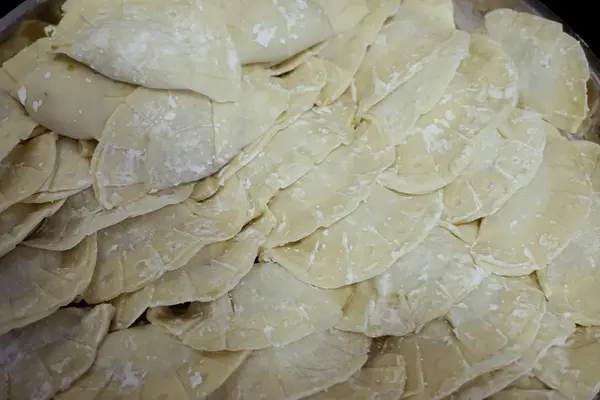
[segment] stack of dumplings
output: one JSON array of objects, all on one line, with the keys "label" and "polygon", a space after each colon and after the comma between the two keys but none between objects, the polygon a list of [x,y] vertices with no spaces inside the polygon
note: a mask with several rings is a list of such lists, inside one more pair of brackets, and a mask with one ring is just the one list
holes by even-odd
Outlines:
[{"label": "stack of dumplings", "polygon": [[0,71],[0,400],[154,399],[263,400],[443,400],[521,399],[592,400],[600,389],[600,145],[581,139],[597,107],[590,91],[590,68],[581,45],[556,22],[507,9],[489,11],[481,28],[469,33],[456,27],[452,0],[66,0],[57,26],[28,21],[0,52],[9,56]]}]

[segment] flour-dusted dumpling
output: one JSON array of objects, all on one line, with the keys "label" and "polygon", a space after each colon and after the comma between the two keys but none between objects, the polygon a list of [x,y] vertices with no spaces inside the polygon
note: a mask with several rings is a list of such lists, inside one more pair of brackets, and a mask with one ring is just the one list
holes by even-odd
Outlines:
[{"label": "flour-dusted dumpling", "polygon": [[296,400],[312,395],[348,379],[365,364],[371,340],[363,335],[331,329],[312,334],[300,340],[281,347],[275,347],[254,351],[234,374],[217,390],[208,399],[213,400],[239,400],[251,398],[259,398],[265,400]]},{"label": "flour-dusted dumpling", "polygon": [[52,203],[38,204],[17,203],[0,213],[0,257],[11,251],[28,236],[31,232],[35,230],[44,219],[53,215],[61,208],[65,201],[64,199]]},{"label": "flour-dusted dumpling", "polygon": [[479,231],[480,219],[469,223],[457,225],[451,224],[445,221],[441,220],[439,223],[439,227],[440,226],[446,229],[451,232],[457,237],[466,243],[472,245],[476,240]]},{"label": "flour-dusted dumpling", "polygon": [[534,177],[542,161],[542,156],[546,143],[547,131],[555,128],[540,119],[538,114],[518,109],[510,115],[508,120],[496,129],[490,129],[477,136],[473,160],[461,175],[449,185],[444,188],[444,212],[443,219],[453,223],[465,223],[493,214],[520,189],[528,185]]},{"label": "flour-dusted dumpling", "polygon": [[344,0],[340,1],[322,0],[315,0],[319,5],[327,16],[335,33],[343,32],[351,29],[357,25],[369,12],[368,0]]},{"label": "flour-dusted dumpling", "polygon": [[78,244],[87,236],[93,234],[102,229],[109,227],[127,219],[153,212],[168,205],[180,203],[190,196],[193,187],[188,185],[172,189],[168,189],[144,196],[136,201],[108,210],[104,209],[97,201],[91,188],[85,190],[69,197],[61,208],[53,215],[45,220],[43,226],[25,241],[27,246],[43,249],[59,251],[69,250]]},{"label": "flour-dusted dumpling", "polygon": [[400,258],[384,273],[354,286],[352,296],[344,307],[344,317],[335,327],[339,329],[363,333],[373,337],[388,335],[400,336],[419,330],[428,322],[446,314],[454,304],[460,301],[479,285],[487,275],[485,271],[475,265],[469,252],[470,246],[444,228],[436,227],[430,232],[428,237],[407,254]]},{"label": "flour-dusted dumpling", "polygon": [[471,251],[478,265],[494,273],[513,276],[528,275],[534,271],[543,269],[559,255],[583,225],[589,214],[591,203],[591,187],[589,179],[595,168],[600,154],[600,147],[594,143],[579,141],[569,141],[555,133],[548,135],[543,161],[531,183],[513,196],[494,214],[483,219],[477,239]]},{"label": "flour-dusted dumpling", "polygon": [[66,252],[56,252],[32,248],[20,245],[0,259],[0,334],[30,324],[51,314],[59,308],[68,304],[84,291],[88,285],[92,277],[96,260],[97,245],[95,236],[90,236],[76,247]]},{"label": "flour-dusted dumpling", "polygon": [[260,246],[275,224],[273,216],[267,212],[249,225],[233,239],[208,245],[202,249],[188,261],[186,265],[176,270],[165,273],[161,278],[137,291],[120,295],[112,301],[116,311],[112,329],[126,329],[149,308],[163,306],[168,306],[197,301],[204,302],[214,301],[234,288],[253,266]]},{"label": "flour-dusted dumpling", "polygon": [[54,171],[50,178],[38,189],[37,193],[24,200],[25,203],[44,203],[51,202],[67,198],[84,190],[92,185],[92,178],[90,172],[90,160],[81,154],[78,147],[78,142],[73,139],[65,137],[60,137],[56,143],[56,163]]},{"label": "flour-dusted dumpling", "polygon": [[26,142],[18,144],[4,159],[0,160],[0,212],[6,211],[9,207],[24,200],[38,191],[42,186],[51,176],[55,168],[57,156],[56,142],[57,136],[52,133],[47,133],[32,139]]},{"label": "flour-dusted dumpling", "polygon": [[558,317],[550,312],[546,312],[541,320],[539,330],[534,340],[523,356],[523,357],[512,363],[504,367],[482,375],[464,385],[456,392],[451,395],[448,400],[461,400],[484,399],[506,388],[522,377],[527,375],[537,363],[540,358],[544,356],[550,347],[564,344],[567,339],[575,330],[575,325],[566,319]]},{"label": "flour-dusted dumpling", "polygon": [[56,400],[76,400],[93,398],[98,400],[129,399],[157,399],[164,398],[187,399],[202,399],[221,386],[248,356],[248,352],[229,352],[203,353],[186,346],[160,328],[152,325],[146,325],[109,333],[98,349],[96,360],[88,371],[66,390],[56,396]]},{"label": "flour-dusted dumpling", "polygon": [[396,160],[393,166],[382,174],[380,181],[386,186],[399,192],[419,194],[426,193],[439,189],[451,183],[469,166],[474,156],[476,139],[483,130],[496,128],[510,113],[516,104],[518,93],[516,68],[499,44],[482,35],[471,35],[469,54],[462,61],[442,98],[433,109],[419,118],[410,133],[396,147]]},{"label": "flour-dusted dumpling", "polygon": [[440,192],[419,196],[407,196],[395,193],[374,183],[369,198],[353,212],[328,228],[322,228],[302,240],[280,247],[265,249],[262,255],[263,259],[279,263],[300,279],[310,284],[324,288],[335,288],[367,280],[386,271],[397,259],[407,253],[424,240],[439,220],[442,207],[442,197]]},{"label": "flour-dusted dumpling", "polygon": [[66,13],[57,27],[52,40],[52,50],[57,53],[63,53],[89,66],[104,75],[115,80],[136,84],[155,89],[189,89],[220,102],[237,101],[241,94],[241,68],[239,58],[218,6],[209,1],[197,0],[171,0],[158,3],[148,0],[78,0],[68,2],[64,7]]},{"label": "flour-dusted dumpling", "polygon": [[543,115],[545,119],[559,129],[575,133],[587,115],[588,107],[586,84],[590,77],[589,66],[583,49],[579,41],[563,32],[561,24],[532,14],[522,13],[507,9],[498,9],[485,15],[485,27],[490,37],[499,42],[515,63],[519,72],[520,104],[524,108],[533,110]]},{"label": "flour-dusted dumpling", "polygon": [[0,337],[0,346],[3,350],[3,357],[0,363],[0,391],[6,399],[21,400],[35,399],[44,400],[52,399],[56,393],[66,389],[90,368],[96,356],[97,348],[108,332],[113,311],[112,306],[104,304],[89,310],[77,308],[64,308],[45,318],[26,327],[14,330]]},{"label": "flour-dusted dumpling", "polygon": [[350,293],[348,288],[325,290],[313,287],[299,280],[279,265],[270,263],[254,265],[250,271],[230,293],[210,303],[192,303],[185,314],[175,313],[165,306],[149,310],[148,318],[151,322],[161,326],[177,337],[185,344],[202,351],[239,350],[253,350],[276,346],[283,346],[301,339],[311,334],[331,328],[342,318],[342,308]]},{"label": "flour-dusted dumpling", "polygon": [[0,148],[0,161],[4,159],[20,142],[30,138],[38,124],[29,117],[27,115],[20,104],[0,88],[0,142],[2,145]]},{"label": "flour-dusted dumpling", "polygon": [[533,374],[551,388],[557,390],[568,399],[577,400],[585,400],[592,399],[600,390],[600,377],[597,368],[600,362],[600,327],[578,327],[576,331],[567,341],[564,345],[550,348],[546,354],[538,363],[534,369]]},{"label": "flour-dusted dumpling", "polygon": [[393,147],[389,143],[385,134],[374,124],[364,123],[355,134],[357,138],[350,144],[341,146],[332,152],[319,164],[293,184],[280,192],[269,204],[269,208],[278,220],[277,228],[270,235],[266,243],[266,247],[274,247],[297,241],[308,236],[319,228],[330,226],[352,212],[369,197],[374,182],[378,174],[393,163],[394,155]]},{"label": "flour-dusted dumpling", "polygon": [[93,278],[83,297],[88,304],[94,304],[112,299],[124,293],[134,292],[155,281],[168,272],[181,268],[200,250],[210,244],[230,239],[236,235],[249,220],[247,196],[237,180],[231,179],[225,188],[215,196],[201,203],[188,199],[181,203],[167,206],[152,213],[125,220],[98,232],[98,259]]}]

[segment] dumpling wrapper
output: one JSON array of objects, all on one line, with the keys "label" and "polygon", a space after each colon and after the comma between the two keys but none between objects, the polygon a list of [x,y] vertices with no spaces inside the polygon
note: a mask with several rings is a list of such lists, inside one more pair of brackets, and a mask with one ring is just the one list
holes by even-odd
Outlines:
[{"label": "dumpling wrapper", "polygon": [[328,228],[322,228],[300,241],[285,246],[263,250],[262,260],[277,262],[298,278],[314,286],[325,288],[337,288],[369,279],[386,271],[399,258],[410,251],[426,238],[439,219],[442,207],[442,197],[440,192],[419,196],[407,196],[395,193],[374,183],[369,197],[353,212]]},{"label": "dumpling wrapper", "polygon": [[77,0],[67,2],[63,7],[66,13],[57,27],[52,40],[52,51],[64,54],[87,65],[109,78],[154,89],[189,90],[202,94],[218,102],[237,101],[241,95],[241,69],[240,60],[219,9],[209,1],[184,0],[157,3],[150,0]]},{"label": "dumpling wrapper", "polygon": [[188,199],[181,203],[167,206],[151,213],[128,219],[98,232],[98,259],[93,278],[83,297],[88,304],[94,304],[110,300],[124,293],[134,292],[155,281],[168,272],[181,268],[204,247],[210,244],[230,239],[235,236],[250,219],[247,197],[238,180],[232,179],[224,189],[215,196],[201,203]]},{"label": "dumpling wrapper", "polygon": [[578,327],[576,331],[567,341],[564,345],[550,348],[545,356],[541,358],[532,373],[547,385],[558,391],[567,398],[573,400],[591,400],[600,390],[600,377],[596,368],[600,362],[600,327]]},{"label": "dumpling wrapper", "polygon": [[194,301],[203,302],[213,301],[226,294],[239,284],[240,280],[251,270],[265,237],[274,227],[275,221],[271,214],[267,212],[247,226],[243,231],[230,240],[211,244],[203,248],[182,267],[176,270],[165,273],[161,278],[139,290],[131,293],[125,293],[113,299],[112,303],[116,310],[112,329],[125,329],[135,322],[148,308],[175,305]]},{"label": "dumpling wrapper", "polygon": [[184,345],[160,328],[152,325],[145,325],[129,329],[109,333],[98,349],[96,360],[88,371],[65,391],[58,394],[55,400],[76,400],[93,398],[98,400],[129,399],[158,399],[163,398],[190,399],[202,399],[219,387],[237,369],[250,352],[231,352],[203,353]]},{"label": "dumpling wrapper", "polygon": [[45,220],[43,226],[25,241],[26,246],[57,251],[64,251],[73,248],[87,236],[125,220],[131,218],[153,212],[168,205],[180,203],[190,196],[193,186],[187,185],[176,188],[164,190],[153,194],[147,195],[133,202],[108,210],[104,209],[97,201],[91,188],[85,190],[67,198],[65,204],[53,215]]},{"label": "dumpling wrapper", "polygon": [[23,399],[50,400],[58,392],[66,389],[90,368],[96,356],[97,348],[108,332],[112,315],[114,310],[110,305],[102,304],[90,310],[78,308],[64,308],[45,318],[23,328],[14,330],[0,337],[0,346],[3,350],[3,357],[0,363],[0,392],[8,399],[18,400]]},{"label": "dumpling wrapper", "polygon": [[50,177],[54,170],[57,156],[56,143],[56,134],[48,133],[19,144],[4,159],[0,160],[0,212],[6,211],[9,207],[22,201],[37,192]]},{"label": "dumpling wrapper", "polygon": [[344,0],[340,1],[320,0],[315,0],[319,5],[327,16],[333,29],[337,33],[347,31],[353,28],[364,19],[364,17],[368,14],[369,8],[367,4],[369,0]]},{"label": "dumpling wrapper", "polygon": [[542,161],[548,130],[553,130],[552,126],[541,120],[538,114],[518,109],[510,115],[509,119],[496,129],[490,129],[477,136],[473,160],[460,176],[444,189],[444,210],[443,219],[457,224],[470,222],[495,213],[520,189],[528,185],[534,177]]},{"label": "dumpling wrapper", "polygon": [[587,117],[588,105],[586,84],[590,78],[590,71],[586,55],[579,41],[563,32],[561,24],[532,14],[522,13],[507,9],[498,9],[485,15],[485,27],[489,36],[499,42],[515,63],[519,73],[520,105],[524,108],[533,110],[543,115],[545,119],[557,128],[572,133],[576,133],[583,120]]},{"label": "dumpling wrapper", "polygon": [[394,165],[382,174],[379,179],[383,185],[399,192],[421,194],[437,190],[453,182],[472,162],[475,150],[475,139],[486,129],[494,129],[509,116],[517,102],[518,93],[516,68],[499,44],[484,36],[473,33],[470,43],[469,53],[462,61],[442,98],[432,109],[417,120],[409,134],[396,147],[396,159]]},{"label": "dumpling wrapper", "polygon": [[557,391],[549,388],[542,382],[532,375],[527,375],[516,381],[513,385],[489,397],[489,400],[566,400],[566,398]]},{"label": "dumpling wrapper", "polygon": [[86,289],[92,277],[96,260],[97,245],[95,236],[90,236],[75,248],[65,252],[56,252],[32,248],[20,245],[0,259],[0,311],[0,334],[28,325],[49,315],[71,302]]},{"label": "dumpling wrapper", "polygon": [[4,159],[20,142],[30,138],[38,124],[29,117],[27,115],[20,104],[0,88],[0,143],[2,143],[0,150],[0,161]]},{"label": "dumpling wrapper", "polygon": [[479,287],[460,302],[453,306],[445,319],[436,319],[426,324],[420,332],[402,337],[389,337],[386,341],[386,345],[405,358],[407,379],[403,398],[418,399],[442,399],[481,374],[503,367],[522,357],[532,343],[540,328],[540,322],[546,310],[544,295],[534,287],[513,278],[506,278],[490,275]]},{"label": "dumpling wrapper", "polygon": [[360,332],[372,337],[388,335],[401,336],[420,330],[426,323],[449,312],[452,306],[466,297],[472,290],[476,289],[488,274],[483,270],[475,265],[469,252],[470,246],[442,227],[434,227],[424,241],[418,244],[412,251],[400,258],[384,273],[354,286],[353,294],[344,307],[344,318],[336,325],[337,329]]},{"label": "dumpling wrapper", "polygon": [[333,327],[342,316],[342,308],[350,293],[348,288],[325,290],[313,287],[299,280],[276,263],[255,264],[249,272],[229,294],[209,303],[192,303],[184,314],[174,313],[167,307],[151,308],[147,317],[150,322],[166,329],[185,344],[201,351],[240,350],[254,350],[277,346],[284,346],[310,335]]},{"label": "dumpling wrapper", "polygon": [[78,146],[77,144],[78,150],[80,155],[87,158],[92,158],[93,155],[98,144],[97,140],[78,140]]},{"label": "dumpling wrapper", "polygon": [[322,227],[328,227],[351,213],[368,198],[377,176],[393,162],[394,154],[393,148],[389,143],[387,136],[375,125],[367,123],[357,129],[353,143],[339,147],[333,151],[321,162],[294,183],[278,193],[269,204],[269,208],[278,221],[277,226],[267,240],[265,247],[277,247],[303,239]]},{"label": "dumpling wrapper", "polygon": [[600,155],[600,147],[594,143],[579,141],[570,141],[560,136],[554,129],[554,134],[548,135],[543,161],[531,183],[513,196],[494,214],[483,219],[476,242],[471,251],[478,265],[494,273],[512,276],[528,275],[534,271],[543,269],[560,254],[582,227],[589,214],[591,203],[591,186],[589,181]]},{"label": "dumpling wrapper", "polygon": [[212,400],[240,400],[250,398],[260,398],[264,400],[297,400],[319,392],[348,379],[366,363],[371,340],[363,335],[331,329],[312,334],[302,339],[281,347],[275,347],[254,351],[241,366],[225,383],[207,399]]},{"label": "dumpling wrapper", "polygon": [[320,53],[324,49],[328,46],[328,41],[324,41],[316,44],[301,52],[296,54],[280,63],[276,63],[258,64],[268,68],[271,75],[276,76],[280,76],[292,71],[299,67],[306,62]]},{"label": "dumpling wrapper", "polygon": [[11,251],[39,226],[42,221],[56,213],[61,208],[65,201],[64,199],[52,203],[38,204],[34,204],[18,203],[13,205],[6,210],[0,213],[0,257]]}]

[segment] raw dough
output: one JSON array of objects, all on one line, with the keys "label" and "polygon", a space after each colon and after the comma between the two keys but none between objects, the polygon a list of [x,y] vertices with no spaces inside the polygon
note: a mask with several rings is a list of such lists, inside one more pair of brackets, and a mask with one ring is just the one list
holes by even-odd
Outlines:
[{"label": "raw dough", "polygon": [[428,237],[407,254],[397,260],[388,270],[372,279],[359,283],[353,287],[353,295],[344,307],[344,317],[335,327],[339,329],[364,333],[372,337],[387,335],[401,336],[420,330],[426,323],[447,313],[453,305],[460,301],[479,285],[488,274],[483,270],[475,265],[469,251],[470,245],[460,240],[444,228],[436,227],[430,232]]},{"label": "raw dough", "polygon": [[128,399],[202,399],[219,387],[240,365],[247,356],[249,352],[232,352],[202,353],[184,345],[158,327],[151,325],[145,325],[126,330],[109,333],[98,349],[98,354],[91,368],[67,390],[57,395],[55,400],[70,400],[93,399],[99,400]]},{"label": "raw dough", "polygon": [[92,139],[93,140],[78,140],[78,150],[80,155],[87,158],[92,158],[94,152],[96,147],[97,147],[98,143],[97,141]]},{"label": "raw dough", "polygon": [[263,400],[296,400],[312,395],[348,379],[365,364],[371,340],[365,336],[331,329],[316,333],[282,347],[273,347],[253,352],[237,371],[217,390],[210,396],[208,400],[239,400],[251,398],[259,398]]},{"label": "raw dough", "polygon": [[322,228],[306,238],[286,246],[263,250],[262,259],[279,263],[300,279],[310,284],[324,288],[336,288],[367,280],[386,271],[397,259],[410,251],[425,239],[440,217],[442,205],[442,197],[440,192],[419,196],[407,196],[395,193],[374,183],[369,198],[353,212],[328,228]]},{"label": "raw dough", "polygon": [[249,225],[233,239],[208,245],[202,249],[181,268],[166,273],[156,281],[135,292],[122,294],[112,301],[116,311],[112,329],[124,329],[128,327],[150,307],[169,306],[193,301],[206,302],[213,301],[224,295],[238,285],[241,279],[250,271],[258,254],[259,246],[263,243],[266,236],[274,227],[275,221],[272,215],[267,212]]},{"label": "raw dough", "polygon": [[106,76],[115,80],[136,84],[155,89],[189,89],[220,102],[239,100],[241,93],[241,70],[239,58],[220,11],[212,2],[201,0],[186,0],[157,2],[150,0],[78,0],[69,2],[64,7],[66,13],[57,27],[52,40],[52,50],[57,53],[63,53],[91,67]]},{"label": "raw dough", "polygon": [[22,327],[41,319],[53,313],[61,307],[67,305],[85,290],[91,280],[96,260],[96,252],[97,248],[95,236],[91,236],[74,248],[66,252],[56,252],[32,248],[20,245],[0,259],[0,323],[0,334]]},{"label": "raw dough", "polygon": [[423,194],[439,189],[451,183],[469,166],[474,156],[474,142],[484,129],[495,129],[510,113],[516,104],[518,94],[516,69],[499,44],[482,35],[472,34],[470,44],[469,53],[460,65],[441,100],[430,111],[419,118],[410,132],[396,147],[396,160],[393,166],[382,174],[379,182],[392,189],[403,193]]},{"label": "raw dough", "polygon": [[558,391],[548,388],[544,383],[540,381],[531,374],[520,379],[508,388],[501,391],[489,397],[489,400],[568,400],[563,396]]},{"label": "raw dough", "polygon": [[20,329],[14,330],[0,337],[0,348],[3,349],[0,364],[0,391],[5,399],[20,400],[50,400],[57,392],[67,389],[72,383],[89,369],[95,359],[98,346],[107,334],[114,308],[105,304],[89,310],[77,308],[64,308],[44,319]]},{"label": "raw dough", "polygon": [[570,141],[562,137],[554,129],[554,134],[548,135],[543,161],[533,181],[514,195],[494,215],[484,218],[472,252],[478,265],[494,273],[513,276],[527,275],[534,271],[543,269],[558,256],[581,228],[589,214],[591,203],[591,187],[589,179],[596,166],[600,153],[600,147],[590,142]]},{"label": "raw dough", "polygon": [[0,148],[0,162],[21,142],[29,138],[37,127],[37,123],[27,116],[20,104],[0,88],[0,142],[2,145]]},{"label": "raw dough", "polygon": [[497,129],[490,129],[481,133],[476,140],[473,161],[457,179],[444,188],[444,212],[442,219],[457,224],[469,222],[495,213],[520,189],[528,185],[534,177],[541,163],[547,135],[547,131],[555,128],[541,120],[538,114],[518,109]]},{"label": "raw dough", "polygon": [[534,375],[550,387],[558,391],[567,398],[573,400],[585,400],[592,399],[600,390],[600,376],[596,368],[600,362],[600,327],[578,327],[576,331],[567,341],[565,345],[550,348],[534,369]]},{"label": "raw dough", "polygon": [[590,78],[589,66],[583,49],[579,41],[563,32],[561,24],[532,14],[516,12],[508,9],[499,9],[488,13],[485,18],[485,27],[489,35],[500,43],[516,64],[519,71],[520,103],[522,107],[533,110],[543,115],[545,119],[559,129],[575,133],[587,115],[588,108],[586,83]]},{"label": "raw dough", "polygon": [[350,30],[363,20],[370,10],[367,3],[371,0],[344,0],[340,1],[322,0],[317,0],[317,2],[329,19],[334,32],[338,33]]}]

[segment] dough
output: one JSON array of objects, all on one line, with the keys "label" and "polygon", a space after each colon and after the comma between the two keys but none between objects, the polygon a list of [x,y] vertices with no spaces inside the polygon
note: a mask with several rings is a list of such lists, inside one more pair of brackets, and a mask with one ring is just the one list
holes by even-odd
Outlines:
[{"label": "dough", "polygon": [[181,268],[166,273],[156,281],[135,292],[122,294],[112,301],[116,311],[112,329],[124,329],[128,327],[149,308],[163,306],[168,306],[195,301],[202,302],[208,302],[213,301],[224,295],[238,285],[241,279],[250,271],[258,254],[260,244],[264,242],[265,236],[274,228],[275,220],[271,214],[267,212],[249,225],[233,239],[208,245],[202,249],[195,255]]},{"label": "dough", "polygon": [[202,353],[184,345],[158,327],[150,325],[145,325],[130,329],[110,333],[99,347],[97,356],[91,368],[67,390],[57,395],[55,400],[67,400],[94,399],[100,400],[127,399],[160,399],[169,397],[179,399],[202,399],[219,387],[240,365],[247,356],[249,352],[232,352]]},{"label": "dough", "polygon": [[333,29],[337,33],[347,31],[353,28],[362,21],[369,11],[368,4],[370,0],[344,0],[340,1],[322,0],[317,0],[317,2],[327,16]]},{"label": "dough", "polygon": [[180,203],[190,195],[193,187],[189,185],[177,188],[164,190],[151,195],[147,195],[135,201],[107,211],[99,205],[91,188],[85,190],[69,197],[57,213],[46,219],[42,227],[26,240],[27,246],[43,249],[58,251],[63,251],[71,249],[79,243],[87,236],[109,227],[127,219],[153,212],[168,205]]},{"label": "dough", "polygon": [[591,203],[589,178],[596,166],[599,154],[600,146],[589,142],[571,141],[561,137],[554,129],[554,134],[548,136],[543,161],[532,182],[509,199],[494,215],[484,218],[475,244],[472,249],[472,253],[478,265],[494,273],[514,276],[527,275],[534,271],[543,269],[558,256],[581,228],[589,214]]},{"label": "dough", "polygon": [[499,42],[516,64],[519,72],[520,104],[524,108],[533,110],[543,115],[545,119],[559,129],[569,132],[575,133],[587,114],[588,108],[586,84],[590,77],[589,66],[583,49],[579,41],[563,32],[561,24],[535,15],[517,12],[507,9],[500,9],[488,13],[485,18],[485,27],[490,37]]},{"label": "dough", "polygon": [[136,84],[155,89],[188,89],[204,95],[219,102],[238,101],[241,94],[241,73],[240,60],[218,7],[208,1],[194,0],[167,1],[159,3],[149,0],[78,0],[67,3],[64,8],[66,13],[57,27],[52,40],[52,51],[64,54],[87,65],[111,79]]},{"label": "dough", "polygon": [[600,390],[600,378],[595,367],[600,363],[600,327],[578,327],[576,331],[567,341],[565,345],[550,348],[546,354],[539,362],[534,369],[534,375],[550,387],[558,391],[568,399],[577,400],[592,399]]},{"label": "dough", "polygon": [[441,221],[437,224],[442,227],[453,233],[457,237],[466,243],[472,245],[476,240],[479,231],[480,219],[472,222],[464,224],[457,225],[451,224],[445,221]]},{"label": "dough", "polygon": [[6,210],[0,213],[0,257],[11,251],[28,236],[31,232],[35,230],[44,219],[51,216],[56,213],[65,201],[64,199],[52,203],[38,204],[32,204],[18,203],[13,205]]},{"label": "dough", "polygon": [[272,75],[277,76],[283,75],[296,69],[306,62],[320,53],[324,49],[328,46],[328,41],[324,41],[316,44],[303,51],[294,55],[280,63],[275,63],[259,64],[269,69],[269,71]]},{"label": "dough", "polygon": [[490,129],[481,133],[476,140],[473,161],[457,179],[444,188],[444,212],[443,219],[453,223],[466,223],[495,213],[520,189],[528,185],[534,177],[542,161],[542,156],[546,143],[547,131],[555,128],[541,120],[538,114],[518,109],[510,115],[508,120],[497,129]]},{"label": "dough", "polygon": [[456,237],[444,228],[434,227],[428,237],[407,254],[397,260],[388,270],[372,279],[359,283],[353,287],[353,295],[344,307],[344,317],[335,327],[339,329],[364,333],[372,337],[388,335],[402,336],[421,329],[426,323],[447,313],[453,305],[465,298],[472,290],[476,289],[487,275],[485,271],[476,266],[469,252],[470,246]]},{"label": "dough", "polygon": [[53,313],[61,307],[67,305],[85,290],[91,280],[96,260],[96,240],[95,236],[90,236],[83,242],[73,249],[66,252],[58,252],[36,249],[20,245],[0,259],[0,294],[0,334],[28,325]]},{"label": "dough", "polygon": [[0,160],[0,213],[6,210],[11,206],[20,202],[37,192],[50,177],[54,171],[56,160],[56,134],[49,133],[37,137],[23,143],[17,145],[4,159]]},{"label": "dough", "polygon": [[77,142],[77,146],[79,154],[84,157],[88,158],[92,158],[93,154],[98,143],[96,140],[78,140]]},{"label": "dough", "polygon": [[402,4],[405,8],[418,15],[429,23],[440,28],[451,30],[456,28],[454,20],[454,0],[403,0]]},{"label": "dough", "polygon": [[253,352],[237,371],[217,390],[210,396],[208,400],[240,400],[250,398],[259,398],[265,400],[296,400],[312,395],[348,379],[365,364],[371,340],[365,336],[331,329],[312,334],[300,340],[281,347],[273,347]]},{"label": "dough", "polygon": [[0,337],[0,346],[3,350],[3,357],[0,363],[0,391],[6,399],[21,400],[33,399],[50,400],[57,392],[67,389],[72,383],[89,369],[95,359],[98,346],[107,334],[113,312],[112,306],[104,304],[89,310],[77,308],[64,308],[47,317],[24,328],[14,330]]},{"label": "dough", "polygon": [[262,256],[264,260],[277,262],[300,279],[312,285],[324,288],[336,288],[367,280],[386,271],[399,258],[410,251],[426,238],[437,222],[441,213],[442,199],[440,192],[419,196],[407,196],[395,193],[374,183],[369,198],[353,212],[328,228],[321,228],[306,238],[285,246],[264,250]]},{"label": "dough", "polygon": [[549,388],[536,378],[532,376],[527,376],[520,379],[508,388],[501,391],[489,397],[489,400],[566,400],[566,398],[557,391]]},{"label": "dough", "polygon": [[354,211],[370,195],[372,186],[378,174],[390,165],[394,159],[393,147],[390,146],[386,136],[373,124],[366,123],[357,130],[355,140],[348,145],[341,146],[332,152],[319,164],[293,184],[280,192],[270,203],[269,207],[277,219],[277,227],[270,235],[265,245],[267,247],[275,247],[303,239],[322,227],[328,227]]},{"label": "dough", "polygon": [[20,104],[11,98],[9,94],[5,92],[0,88],[0,142],[2,145],[0,148],[0,162],[4,159],[20,142],[30,138],[38,124],[27,116]]},{"label": "dough", "polygon": [[472,34],[470,44],[469,53],[460,65],[441,100],[430,111],[419,118],[410,132],[396,147],[396,160],[393,166],[382,174],[379,180],[387,187],[403,193],[423,194],[439,189],[451,183],[469,166],[474,156],[474,142],[484,129],[494,129],[507,117],[516,104],[518,94],[516,70],[512,62],[497,43],[482,35]]}]

